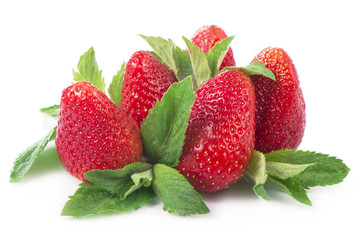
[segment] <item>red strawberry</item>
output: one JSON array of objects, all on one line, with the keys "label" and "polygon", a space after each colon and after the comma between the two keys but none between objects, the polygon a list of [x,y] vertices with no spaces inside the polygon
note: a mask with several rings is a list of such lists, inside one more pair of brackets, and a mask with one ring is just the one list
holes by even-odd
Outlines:
[{"label": "red strawberry", "polygon": [[256,142],[255,149],[266,153],[272,151],[282,149],[290,149],[297,148],[301,142],[304,133],[305,125],[305,104],[296,69],[292,61],[286,52],[280,48],[273,48],[269,47],[260,52],[251,62],[259,61],[265,64],[267,68],[273,72],[277,80],[276,82],[268,78],[261,76],[253,76],[252,78],[256,92]]},{"label": "red strawberry", "polygon": [[255,99],[254,88],[248,75],[237,69],[230,69],[219,74],[204,83],[195,93],[195,100],[189,120],[183,152],[177,169],[186,177],[196,190],[208,192],[213,192],[225,189],[240,179],[245,172],[253,154],[255,141],[254,137],[255,131]]},{"label": "red strawberry", "polygon": [[135,120],[130,117],[113,103],[104,93],[88,82],[78,82],[63,90],[60,105],[60,117],[58,121],[57,135],[55,142],[59,157],[65,168],[73,175],[79,179],[87,181],[83,175],[87,171],[95,169],[116,169],[121,168],[130,163],[135,162],[140,160],[142,153],[142,142],[139,128]]},{"label": "red strawberry", "polygon": [[[205,53],[206,53],[218,42],[226,38],[227,38],[227,36],[223,29],[215,25],[207,25],[209,26],[204,26],[198,29],[195,33],[192,39],[192,42],[201,49]],[[233,56],[233,52],[231,48],[229,48],[227,54],[226,54],[222,63],[219,70],[220,70],[227,66],[235,66],[235,61]]]},{"label": "red strawberry", "polygon": [[146,51],[139,51],[134,53],[128,62],[125,69],[122,91],[121,107],[137,121],[140,127],[141,124],[148,114],[149,110],[154,107],[156,101],[161,99],[163,95],[172,84],[177,81],[175,74],[151,54]]}]

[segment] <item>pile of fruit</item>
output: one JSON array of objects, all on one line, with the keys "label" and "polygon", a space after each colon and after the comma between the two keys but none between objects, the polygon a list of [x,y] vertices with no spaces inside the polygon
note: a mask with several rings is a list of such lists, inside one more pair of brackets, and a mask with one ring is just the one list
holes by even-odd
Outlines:
[{"label": "pile of fruit", "polygon": [[153,51],[136,51],[114,76],[106,92],[104,79],[96,61],[94,49],[90,49],[80,57],[77,70],[73,70],[75,82],[62,91],[60,103],[40,110],[58,119],[58,124],[42,139],[21,153],[15,162],[10,177],[12,182],[20,181],[49,142],[54,140],[60,161],[70,174],[83,181],[63,209],[62,214],[79,217],[107,212],[121,212],[137,209],[158,196],[164,204],[164,210],[182,215],[201,214],[210,212],[199,192],[214,193],[228,188],[243,178],[252,185],[255,193],[266,200],[270,200],[265,187],[271,184],[303,204],[312,205],[305,191],[311,187],[337,184],[346,177],[350,169],[338,158],[314,152],[297,150],[304,134],[305,124],[305,104],[296,69],[290,57],[283,49],[268,47],[255,56],[247,67],[236,67],[230,44],[234,37],[228,37],[221,28],[213,25],[199,28],[191,40],[183,37],[188,49],[180,49],[172,40],[140,35],[152,47]]}]

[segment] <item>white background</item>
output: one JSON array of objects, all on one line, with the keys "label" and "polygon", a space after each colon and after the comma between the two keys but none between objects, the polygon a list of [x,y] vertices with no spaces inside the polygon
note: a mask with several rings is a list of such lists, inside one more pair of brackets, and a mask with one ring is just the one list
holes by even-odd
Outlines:
[{"label": "white background", "polygon": [[[359,239],[359,208],[360,161],[358,151],[360,143],[358,92],[360,88],[359,65],[359,29],[360,17],[356,1],[260,1],[129,1],[125,3],[104,1],[55,1],[0,1],[0,69],[1,91],[0,98],[1,183],[0,211],[2,220],[0,239],[31,239],[96,239],[120,239],[126,237],[168,239],[200,238],[207,239],[314,239]],[[206,24],[218,24],[230,35],[236,35],[232,45],[238,67],[247,65],[257,53],[267,46],[282,47],[290,54],[297,68],[306,103],[307,123],[305,136],[299,149],[317,151],[341,158],[352,170],[343,183],[334,186],[311,189],[308,194],[314,206],[310,207],[298,203],[286,195],[275,191],[268,192],[274,201],[267,202],[255,196],[248,184],[240,182],[226,191],[210,195],[204,195],[204,200],[211,210],[211,214],[189,217],[182,217],[164,212],[159,199],[136,211],[123,214],[108,215],[82,219],[60,216],[63,205],[74,192],[80,182],[66,172],[53,156],[48,159],[48,163],[34,168],[20,183],[9,183],[9,176],[13,162],[20,152],[47,133],[56,122],[40,113],[39,109],[59,102],[61,91],[72,82],[72,68],[76,68],[79,57],[93,45],[99,66],[108,85],[121,65],[137,50],[149,50],[148,46],[137,34],[160,36],[173,39],[179,46],[184,47],[181,36],[191,37],[197,28]]]}]

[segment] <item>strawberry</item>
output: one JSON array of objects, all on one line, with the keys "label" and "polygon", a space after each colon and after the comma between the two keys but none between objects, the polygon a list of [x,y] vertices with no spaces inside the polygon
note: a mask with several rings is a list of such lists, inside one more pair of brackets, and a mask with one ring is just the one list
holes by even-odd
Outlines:
[{"label": "strawberry", "polygon": [[290,149],[297,148],[301,142],[304,133],[305,125],[305,104],[296,69],[288,54],[282,48],[274,48],[268,47],[260,52],[251,62],[259,61],[274,73],[277,81],[261,76],[252,76],[252,80],[254,84],[256,92],[256,140],[255,149],[265,153],[268,152],[281,149]]},{"label": "strawberry", "polygon": [[87,181],[83,175],[87,171],[95,169],[116,169],[121,168],[130,163],[140,161],[142,153],[142,142],[139,128],[135,120],[129,116],[119,108],[100,90],[88,82],[78,82],[63,90],[60,105],[60,117],[58,121],[57,135],[55,141],[58,154],[61,161],[68,172],[79,179]]},{"label": "strawberry", "polygon": [[172,84],[177,81],[175,74],[151,54],[146,51],[139,51],[134,53],[126,65],[125,70],[121,94],[122,95],[121,102],[121,107],[137,121],[140,127],[141,124],[148,114],[149,110],[154,107],[156,101],[161,99],[163,95]]},{"label": "strawberry", "polygon": [[[226,38],[227,38],[227,36],[223,29],[215,25],[208,25],[200,28],[196,31],[191,41],[203,51],[206,53],[218,42]],[[230,66],[235,66],[235,61],[233,56],[233,52],[231,48],[229,48],[227,53],[224,58],[219,70],[221,70],[225,67]]]},{"label": "strawberry", "polygon": [[238,181],[245,172],[253,154],[255,141],[254,137],[255,131],[255,99],[254,88],[249,76],[237,69],[230,69],[220,73],[203,84],[195,93],[195,100],[190,117],[188,127],[185,133],[186,137],[183,149],[183,153],[177,168],[197,190],[208,192],[214,192],[228,188],[232,184]]}]

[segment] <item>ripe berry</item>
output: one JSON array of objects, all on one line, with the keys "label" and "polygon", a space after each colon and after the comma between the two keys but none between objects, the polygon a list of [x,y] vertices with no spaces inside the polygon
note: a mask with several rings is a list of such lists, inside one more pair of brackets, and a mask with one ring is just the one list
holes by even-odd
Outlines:
[{"label": "ripe berry", "polygon": [[273,72],[276,78],[276,82],[263,76],[251,76],[255,87],[256,101],[256,140],[255,149],[265,153],[268,152],[281,149],[290,149],[297,148],[301,142],[304,134],[306,118],[305,111],[305,104],[296,69],[289,55],[282,48],[274,48],[268,47],[262,51],[254,58],[252,62],[259,61],[265,64],[265,66]]},{"label": "ripe berry", "polygon": [[128,62],[125,69],[122,91],[121,107],[138,122],[138,125],[141,126],[141,124],[148,114],[149,110],[155,106],[156,101],[161,99],[163,95],[172,84],[177,81],[177,80],[173,72],[151,54],[146,51],[139,51],[134,53]]},{"label": "ripe berry", "polygon": [[227,188],[241,178],[245,172],[253,154],[255,141],[254,137],[255,131],[255,101],[254,88],[248,75],[237,69],[231,69],[220,73],[203,84],[195,93],[195,100],[190,117],[184,146],[178,169],[197,190],[208,192],[216,192]]},{"label": "ripe berry", "polygon": [[60,105],[60,117],[58,121],[57,135],[55,141],[58,154],[62,163],[67,170],[71,174],[79,179],[86,181],[83,175],[86,171],[97,169],[116,169],[121,168],[133,162],[140,161],[142,153],[142,142],[139,128],[135,120],[128,115],[115,105],[104,93],[88,82],[78,82],[63,90]]}]

